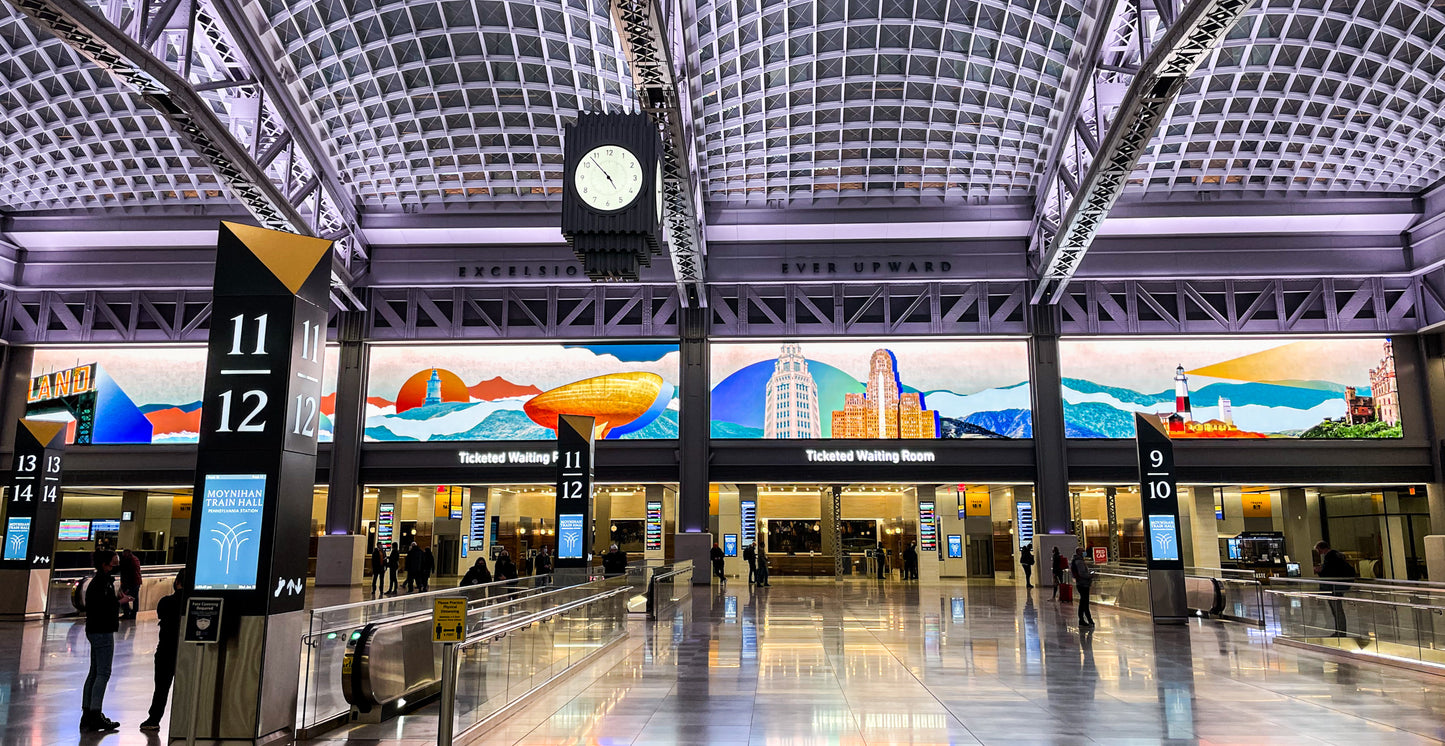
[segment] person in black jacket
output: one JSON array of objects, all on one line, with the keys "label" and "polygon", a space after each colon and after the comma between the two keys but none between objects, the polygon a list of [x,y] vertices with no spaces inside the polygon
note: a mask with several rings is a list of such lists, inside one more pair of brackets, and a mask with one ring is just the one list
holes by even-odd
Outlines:
[{"label": "person in black jacket", "polygon": [[1083,546],[1077,546],[1070,567],[1077,595],[1078,609],[1078,621],[1081,628],[1095,626],[1090,607],[1090,593],[1094,574]]},{"label": "person in black jacket", "polygon": [[770,587],[769,578],[768,561],[765,548],[761,543],[757,543],[754,559],[754,563],[756,570],[756,585],[760,587]]},{"label": "person in black jacket", "polygon": [[496,581],[516,579],[518,577],[516,564],[512,559],[508,551],[503,549],[499,554],[495,562],[495,566],[493,575]]},{"label": "person in black jacket", "polygon": [[122,550],[119,557],[119,566],[121,582],[121,592],[132,600],[122,605],[122,618],[132,620],[137,617],[139,593],[142,580],[141,564],[139,558],[128,548]]},{"label": "person in black jacket", "polygon": [[544,546],[540,548],[534,562],[535,574],[540,575],[549,574],[553,572],[553,559],[549,552],[548,548]]},{"label": "person in black jacket", "polygon": [[[1333,579],[1352,580],[1357,577],[1356,572],[1342,553],[1331,548],[1327,542],[1319,541],[1314,548],[1322,562],[1315,568],[1317,575],[1322,578]],[[1327,602],[1333,617],[1335,632],[1334,637],[1346,637],[1346,619],[1342,597],[1349,586],[1340,584],[1322,584],[1322,589],[1328,592],[1332,598]]]},{"label": "person in black jacket", "polygon": [[142,731],[159,731],[160,720],[164,713],[175,672],[181,627],[184,618],[187,590],[183,577],[179,576],[173,582],[173,592],[160,600],[157,605],[156,612],[159,625],[159,637],[155,658],[155,690],[147,719],[139,726]]},{"label": "person in black jacket", "polygon": [[419,589],[423,562],[423,553],[419,546],[416,542],[411,542],[406,555],[406,565],[407,579],[404,586],[409,593]]},{"label": "person in black jacket", "polygon": [[756,558],[756,550],[753,544],[747,544],[743,550],[743,558],[748,566],[748,582],[750,585],[757,582]]},{"label": "person in black jacket", "polygon": [[715,541],[710,551],[710,558],[713,570],[713,575],[723,583],[727,582],[724,568],[724,554],[722,550]]},{"label": "person in black jacket", "polygon": [[1026,545],[1021,548],[1020,553],[1019,562],[1023,569],[1026,580],[1026,589],[1033,589],[1031,577],[1033,567],[1035,563],[1035,559],[1030,545]]},{"label": "person in black jacket", "polygon": [[492,576],[490,571],[487,567],[485,557],[478,557],[473,565],[464,576],[461,582],[461,586],[469,586],[486,584],[492,582]]},{"label": "person in black jacket", "polygon": [[435,568],[435,557],[429,547],[422,551],[422,563],[420,579],[420,591],[425,592],[429,592],[429,580]]},{"label": "person in black jacket", "polygon": [[111,675],[114,653],[114,634],[117,630],[122,605],[132,599],[123,593],[116,595],[114,573],[119,563],[118,555],[112,550],[98,550],[92,555],[96,571],[86,591],[86,636],[90,646],[90,667],[82,689],[82,703],[83,713],[79,725],[81,731],[110,731],[119,727],[119,723],[106,717],[102,710],[105,693]]},{"label": "person in black jacket", "polygon": [[609,551],[603,555],[602,561],[604,573],[609,575],[626,573],[627,569],[627,558],[626,553],[621,551],[616,543],[612,543],[609,548]]},{"label": "person in black jacket", "polygon": [[903,580],[918,580],[919,556],[914,543],[910,543],[904,551],[902,555],[903,563]]},{"label": "person in black jacket", "polygon": [[386,554],[382,545],[378,544],[374,549],[371,556],[372,576],[372,592],[375,596],[380,592],[385,592],[385,579],[387,559]]},{"label": "person in black jacket", "polygon": [[389,588],[388,593],[395,595],[398,589],[398,572],[401,560],[399,547],[397,543],[393,542],[386,562],[386,567],[389,577]]}]

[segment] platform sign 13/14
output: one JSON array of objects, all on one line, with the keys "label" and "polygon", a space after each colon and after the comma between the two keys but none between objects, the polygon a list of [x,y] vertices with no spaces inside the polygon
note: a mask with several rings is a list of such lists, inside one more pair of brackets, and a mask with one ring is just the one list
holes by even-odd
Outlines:
[{"label": "platform sign 13/14", "polygon": [[559,415],[557,426],[557,475],[555,507],[558,529],[557,568],[586,568],[589,562],[591,531],[594,441],[595,418],[575,415]]},{"label": "platform sign 13/14", "polygon": [[15,446],[9,483],[8,499],[5,505],[5,542],[0,560],[0,568],[14,570],[47,570],[51,568],[58,529],[61,498],[61,475],[66,423],[21,419],[15,426]]}]

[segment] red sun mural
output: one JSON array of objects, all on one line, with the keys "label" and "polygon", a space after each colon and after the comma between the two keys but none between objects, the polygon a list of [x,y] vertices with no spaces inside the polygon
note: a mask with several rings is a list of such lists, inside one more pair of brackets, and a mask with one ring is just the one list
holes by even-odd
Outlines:
[{"label": "red sun mural", "polygon": [[397,414],[427,403],[429,385],[434,371],[439,381],[439,402],[470,402],[470,394],[466,385],[460,377],[448,370],[436,368],[427,368],[411,376],[403,385],[398,393],[395,405]]}]

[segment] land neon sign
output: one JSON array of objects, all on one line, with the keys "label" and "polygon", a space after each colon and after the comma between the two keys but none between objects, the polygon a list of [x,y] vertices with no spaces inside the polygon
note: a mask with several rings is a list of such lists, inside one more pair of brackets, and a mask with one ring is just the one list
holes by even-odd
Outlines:
[{"label": "land neon sign", "polygon": [[59,371],[39,375],[31,378],[26,403],[33,403],[93,392],[95,384],[96,363],[91,363]]}]

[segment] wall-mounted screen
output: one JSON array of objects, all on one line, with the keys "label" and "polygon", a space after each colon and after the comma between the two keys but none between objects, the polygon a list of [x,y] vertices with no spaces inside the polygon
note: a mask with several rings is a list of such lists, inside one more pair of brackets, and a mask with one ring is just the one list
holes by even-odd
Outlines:
[{"label": "wall-mounted screen", "polygon": [[1034,536],[1034,531],[1032,505],[1031,501],[1021,501],[1016,504],[1016,530],[1020,547],[1031,546]]},{"label": "wall-mounted screen", "polygon": [[[479,550],[484,548],[486,537],[487,502],[475,500],[470,505],[470,548]],[[474,491],[473,495],[480,494]]]},{"label": "wall-mounted screen", "polygon": [[90,521],[84,520],[60,520],[57,536],[57,540],[62,541],[87,541],[90,537]]},{"label": "wall-mounted screen", "polygon": [[753,545],[756,541],[757,525],[756,500],[740,500],[741,541],[744,546]]},{"label": "wall-mounted screen", "polygon": [[738,534],[725,534],[724,537],[722,547],[725,557],[736,557],[738,549]]},{"label": "wall-mounted screen", "polygon": [[[121,347],[40,347],[35,350],[31,371],[32,377],[27,406],[28,417],[68,422],[67,442],[105,444],[181,444],[198,442],[207,350],[204,346],[131,346]],[[328,346],[325,354],[319,434],[320,442],[331,442],[340,347]],[[89,428],[89,434],[76,441],[79,429]],[[86,371],[83,388],[76,371]]]},{"label": "wall-mounted screen", "polygon": [[644,521],[635,519],[612,519],[610,527],[610,542],[618,545],[619,549],[625,552],[644,552]]},{"label": "wall-mounted screen", "polygon": [[3,559],[7,561],[24,561],[28,559],[28,543],[32,517],[11,517],[7,519],[5,543],[3,554]]},{"label": "wall-mounted screen", "polygon": [[118,533],[120,529],[120,520],[109,519],[111,520],[96,520],[91,522],[90,533],[90,539],[94,541],[100,533]]},{"label": "wall-mounted screen", "polygon": [[563,559],[583,559],[583,543],[584,519],[582,514],[560,514],[558,518],[558,546],[557,557]]},{"label": "wall-mounted screen", "polygon": [[919,501],[919,550],[923,552],[936,552],[937,521],[935,501]]},{"label": "wall-mounted screen", "polygon": [[596,417],[599,439],[669,439],[678,438],[678,346],[674,344],[604,344],[570,345],[539,344],[535,345],[464,345],[378,346],[372,350],[366,414],[365,440],[373,442],[398,441],[513,441],[554,439],[556,418],[562,413]]},{"label": "wall-mounted screen", "polygon": [[394,540],[395,524],[395,503],[380,503],[378,507],[377,532],[377,543],[389,550]]},{"label": "wall-mounted screen", "polygon": [[663,506],[661,501],[647,501],[645,507],[646,513],[645,517],[646,525],[646,550],[651,551],[660,551],[663,547]]},{"label": "wall-mounted screen", "polygon": [[815,519],[784,520],[770,519],[766,521],[767,536],[765,545],[769,554],[780,554],[785,555],[817,553],[822,551],[822,536],[819,522]]},{"label": "wall-mounted screen", "polygon": [[878,540],[878,530],[877,521],[870,519],[846,519],[840,521],[841,540],[844,552],[860,553],[876,547]]},{"label": "wall-mounted screen", "polygon": [[1059,343],[1067,437],[1081,438],[1134,438],[1134,412],[1157,416],[1172,438],[1308,438],[1312,439],[1401,438],[1401,410],[1392,345],[1389,339],[1171,339],[1092,340],[1066,339]]},{"label": "wall-mounted screen", "polygon": [[199,508],[201,512],[194,584],[195,590],[251,590],[256,587],[259,561],[267,476],[259,474],[206,475]]},{"label": "wall-mounted screen", "polygon": [[1032,433],[1026,345],[1020,341],[965,340],[944,342],[826,342],[716,343],[712,345],[711,433],[713,438],[825,439],[1030,438]]},{"label": "wall-mounted screen", "polygon": [[947,557],[951,559],[963,558],[963,545],[962,536],[957,534],[949,534],[947,537]]},{"label": "wall-mounted screen", "polygon": [[1179,541],[1175,517],[1171,515],[1152,515],[1147,517],[1150,538],[1151,558],[1155,561],[1176,561],[1180,560],[1179,547]]}]

